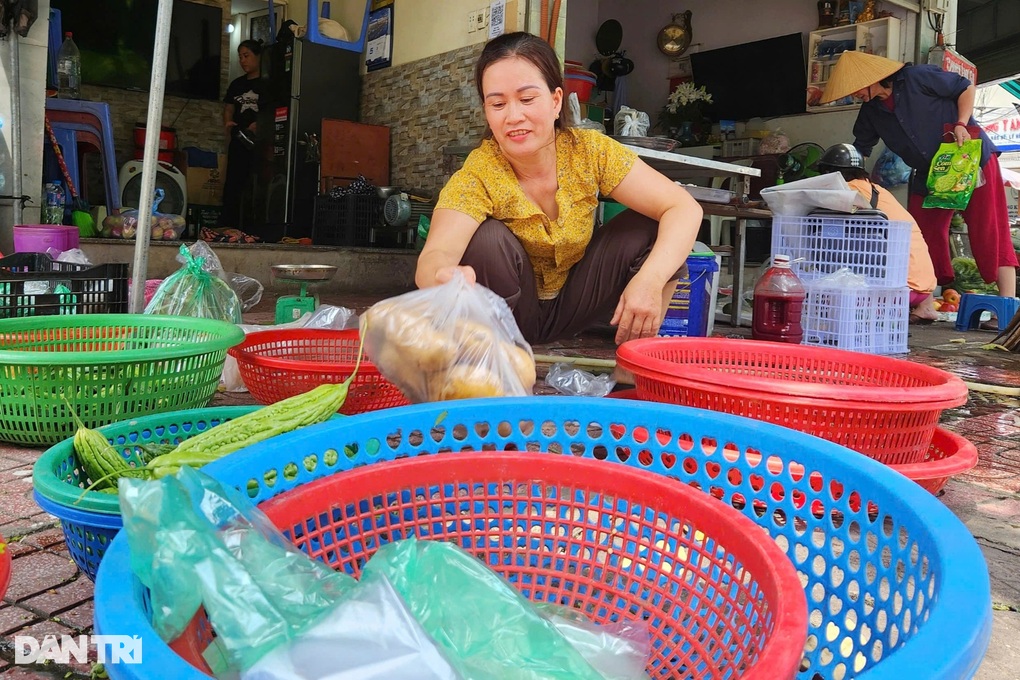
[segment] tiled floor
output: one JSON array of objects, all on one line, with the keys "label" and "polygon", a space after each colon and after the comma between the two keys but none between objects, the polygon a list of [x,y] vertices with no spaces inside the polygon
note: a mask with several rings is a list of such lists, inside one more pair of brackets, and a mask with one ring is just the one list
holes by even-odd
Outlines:
[{"label": "tiled floor", "polygon": [[[977,332],[957,333],[946,323],[912,330],[910,359],[954,372],[970,382],[998,387],[973,389],[966,405],[945,412],[942,425],[965,436],[979,446],[980,464],[974,471],[951,481],[941,499],[969,526],[983,550],[991,572],[996,610],[992,646],[977,677],[983,680],[1014,677],[1020,664],[1020,565],[1020,421],[1020,370],[1015,369],[1016,355],[982,348],[995,334]],[[87,678],[89,664],[76,664],[69,668],[15,667],[12,636],[90,632],[92,621],[93,584],[74,568],[55,520],[37,507],[31,496],[31,469],[39,451],[0,445],[0,534],[6,536],[14,562],[13,580],[0,606],[0,672],[7,678]],[[601,329],[573,340],[534,348],[536,353],[609,358],[615,356],[611,334]],[[361,295],[323,301],[350,307],[360,312],[375,300]],[[268,300],[245,318],[250,323],[271,323],[273,300]],[[251,403],[247,394],[218,394],[214,405]],[[718,326],[717,335],[747,336],[747,330]],[[540,382],[535,391],[546,395],[555,391]],[[980,390],[997,389],[999,393]]]}]

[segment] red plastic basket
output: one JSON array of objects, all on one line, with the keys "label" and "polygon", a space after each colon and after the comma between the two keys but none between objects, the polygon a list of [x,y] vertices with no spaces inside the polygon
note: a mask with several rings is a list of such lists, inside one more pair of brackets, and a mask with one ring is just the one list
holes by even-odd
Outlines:
[{"label": "red plastic basket", "polygon": [[10,552],[10,548],[7,544],[3,536],[0,536],[0,601],[3,598],[9,585],[12,569],[12,560]]},{"label": "red plastic basket", "polygon": [[[455,541],[502,575],[532,601],[555,603],[577,610],[596,623],[645,619],[651,632],[651,655],[646,669],[651,677],[728,678],[794,678],[808,631],[805,593],[792,563],[767,533],[739,513],[690,487],[658,475],[590,460],[515,451],[431,456],[374,464],[302,485],[262,504],[261,509],[303,552],[356,576],[380,545],[406,537]],[[201,669],[201,653],[211,634],[205,622],[197,619],[171,647]]]},{"label": "red plastic basket", "polygon": [[893,465],[891,467],[914,481],[933,494],[937,495],[952,476],[971,470],[978,464],[978,452],[975,445],[960,435],[941,428],[936,428],[929,448],[924,460],[918,463]]},{"label": "red plastic basket", "polygon": [[[244,342],[228,351],[236,359],[242,380],[255,400],[261,404],[270,404],[308,391],[322,384],[343,382],[350,376],[356,363],[360,345],[359,333],[357,329],[345,330],[281,329],[249,333]],[[375,366],[363,358],[357,374],[352,382],[347,399],[340,412],[347,415],[408,404],[407,400],[398,388],[383,377]]]},{"label": "red plastic basket", "polygon": [[961,379],[945,371],[905,360],[834,349],[778,343],[717,338],[651,338],[626,342],[617,349],[618,365],[634,374],[637,397],[647,400],[693,406],[771,422],[830,440],[887,464],[921,463],[925,458],[942,410],[965,403],[968,389]]}]

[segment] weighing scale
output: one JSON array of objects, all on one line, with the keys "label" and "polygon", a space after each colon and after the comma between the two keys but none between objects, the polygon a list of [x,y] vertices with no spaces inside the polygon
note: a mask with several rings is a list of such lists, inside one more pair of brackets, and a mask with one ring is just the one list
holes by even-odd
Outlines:
[{"label": "weighing scale", "polygon": [[280,282],[300,284],[300,295],[280,296],[277,301],[275,316],[275,324],[287,323],[299,319],[305,312],[313,312],[320,302],[317,295],[308,295],[308,288],[310,284],[326,281],[332,278],[337,270],[336,266],[315,264],[293,265],[272,265],[272,274]]}]

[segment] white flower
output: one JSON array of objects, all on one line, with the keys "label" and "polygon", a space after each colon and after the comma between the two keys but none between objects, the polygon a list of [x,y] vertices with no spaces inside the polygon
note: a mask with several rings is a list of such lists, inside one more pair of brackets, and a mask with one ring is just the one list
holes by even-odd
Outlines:
[{"label": "white flower", "polygon": [[696,87],[693,82],[688,81],[680,84],[670,95],[665,109],[672,114],[676,114],[681,108],[685,108],[689,105],[697,102],[702,101],[708,104],[712,103],[712,96],[709,94],[704,86]]}]

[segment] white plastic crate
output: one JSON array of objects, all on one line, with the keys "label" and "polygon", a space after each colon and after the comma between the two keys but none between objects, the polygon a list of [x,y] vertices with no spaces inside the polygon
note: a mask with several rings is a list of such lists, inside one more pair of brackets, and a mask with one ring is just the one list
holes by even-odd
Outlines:
[{"label": "white plastic crate", "polygon": [[854,273],[865,277],[869,285],[898,288],[906,285],[910,245],[911,223],[903,221],[890,221],[872,217],[828,216],[775,216],[773,220],[771,250],[772,256],[782,253],[790,255],[792,268],[803,281],[818,279],[845,267]]},{"label": "white plastic crate", "polygon": [[807,293],[802,314],[804,336],[802,344],[820,346],[877,354],[906,354],[909,317],[909,289],[905,287],[877,287],[851,288],[833,287],[825,282],[809,281],[804,283]]}]

